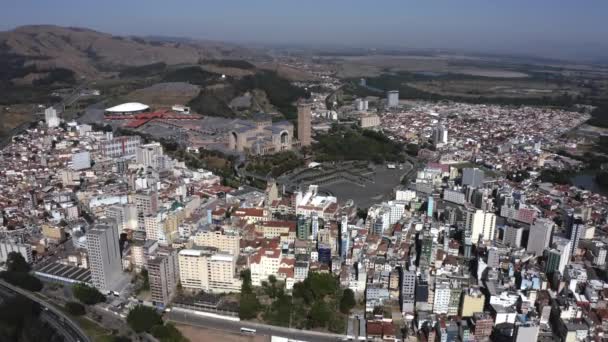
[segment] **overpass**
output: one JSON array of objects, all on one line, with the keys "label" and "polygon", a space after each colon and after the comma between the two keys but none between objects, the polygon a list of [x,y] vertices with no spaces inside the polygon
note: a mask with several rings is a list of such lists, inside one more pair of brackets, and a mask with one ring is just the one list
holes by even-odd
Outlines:
[{"label": "overpass", "polygon": [[23,296],[39,304],[44,310],[41,314],[41,317],[47,321],[52,326],[65,337],[65,341],[72,342],[91,342],[91,341],[84,331],[69,317],[49,303],[34,295],[33,293],[12,285],[0,279],[0,287],[4,288]]}]

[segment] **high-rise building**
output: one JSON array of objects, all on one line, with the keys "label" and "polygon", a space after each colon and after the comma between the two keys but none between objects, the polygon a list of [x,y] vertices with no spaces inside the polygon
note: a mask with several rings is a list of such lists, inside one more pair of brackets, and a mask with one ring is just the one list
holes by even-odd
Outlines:
[{"label": "high-rise building", "polygon": [[158,193],[155,191],[148,190],[146,191],[141,191],[137,193],[133,196],[133,202],[136,206],[138,214],[139,215],[143,216],[156,214],[158,210]]},{"label": "high-rise building", "polygon": [[297,238],[303,240],[309,239],[310,234],[311,221],[302,215],[299,215],[297,219]]},{"label": "high-rise building", "polygon": [[157,142],[152,143],[139,146],[136,150],[136,161],[146,167],[152,167],[156,169],[158,168],[158,158],[163,155],[163,149],[161,144]]},{"label": "high-rise building", "polygon": [[230,232],[220,229],[215,230],[200,231],[190,238],[196,246],[215,248],[221,252],[230,254],[236,256],[238,256],[240,252],[240,237],[238,233],[234,232]]},{"label": "high-rise building", "polygon": [[573,243],[569,240],[561,237],[555,237],[553,244],[556,250],[559,251],[560,256],[559,258],[559,262],[557,270],[563,275],[566,267],[570,262],[572,248],[571,247]]},{"label": "high-rise building", "polygon": [[316,241],[319,229],[319,221],[318,214],[317,212],[313,212],[311,215],[311,236],[313,241]]},{"label": "high-rise building", "polygon": [[102,291],[111,291],[116,290],[116,286],[120,278],[122,271],[122,262],[120,252],[118,226],[114,220],[104,219],[106,220],[99,220],[86,234],[86,241],[93,286]]},{"label": "high-rise building", "polygon": [[474,313],[479,312],[483,312],[485,301],[485,297],[479,288],[469,288],[464,292],[462,299],[462,303],[460,313],[461,317],[472,317]]},{"label": "high-rise building", "polygon": [[311,104],[306,102],[300,102],[297,109],[298,111],[298,139],[302,147],[310,146],[312,141],[311,136],[311,123],[312,117],[311,108]]},{"label": "high-rise building", "polygon": [[572,242],[571,249],[571,255],[575,255],[578,248],[579,243],[580,239],[583,234],[585,230],[585,225],[581,217],[579,216],[570,215],[567,221],[570,234],[570,241]]},{"label": "high-rise building", "polygon": [[401,308],[403,313],[414,313],[415,296],[416,280],[416,274],[415,270],[402,270],[402,285],[401,298],[402,306]]},{"label": "high-rise building", "polygon": [[434,207],[434,198],[431,196],[428,197],[427,206],[427,217],[433,217]]},{"label": "high-rise building", "polygon": [[54,128],[59,126],[60,122],[59,117],[58,119],[57,111],[52,107],[50,107],[45,109],[45,122],[48,128]]},{"label": "high-rise building", "polygon": [[113,205],[105,208],[104,216],[110,219],[114,219],[117,224],[119,229],[119,233],[122,233],[126,230],[137,230],[137,207],[133,204],[126,204],[124,205]]},{"label": "high-rise building", "polygon": [[179,270],[177,254],[176,250],[169,250],[165,253],[161,253],[159,252],[157,256],[147,261],[147,266],[149,281],[151,296],[153,304],[164,307],[166,307],[175,293],[179,279]]},{"label": "high-rise building", "polygon": [[503,243],[508,246],[516,248],[520,247],[523,234],[523,228],[520,227],[506,226],[504,230]]},{"label": "high-rise building", "polygon": [[471,242],[475,244],[479,242],[480,238],[485,241],[494,239],[495,225],[495,214],[481,210],[475,210],[471,209],[466,212],[465,229],[471,232]]},{"label": "high-rise building", "polygon": [[479,341],[483,341],[488,340],[491,335],[494,326],[494,322],[492,318],[489,313],[480,312],[473,315],[473,319],[474,329],[473,327],[474,332],[475,340]]},{"label": "high-rise building", "polygon": [[397,90],[392,90],[387,92],[387,107],[390,108],[394,108],[399,106],[399,91]]},{"label": "high-rise building", "polygon": [[437,314],[447,314],[448,312],[450,300],[451,292],[450,282],[446,279],[437,278],[436,280],[434,292],[434,301],[433,312]]},{"label": "high-rise building", "polygon": [[194,249],[184,249],[179,252],[179,268],[180,280],[183,287],[195,291],[199,290],[217,292],[226,292],[239,291],[241,284],[239,279],[235,276],[236,256],[220,253],[213,253],[209,251]]},{"label": "high-rise building", "polygon": [[433,129],[433,142],[435,146],[438,146],[443,145],[448,143],[448,130],[441,124],[440,124]]},{"label": "high-rise building", "polygon": [[485,174],[484,176],[484,171],[477,168],[464,168],[463,170],[462,185],[466,185],[477,188],[482,186],[484,182]]},{"label": "high-rise building", "polygon": [[537,256],[542,255],[544,250],[549,246],[551,239],[552,232],[554,224],[553,220],[545,219],[537,219],[534,223],[530,228],[528,243],[526,250],[529,253],[533,253]]},{"label": "high-rise building", "polygon": [[137,149],[141,144],[141,138],[138,136],[121,136],[109,140],[105,140],[101,142],[100,150],[104,156],[112,158],[131,156],[136,155]]},{"label": "high-rise building", "polygon": [[559,269],[561,254],[559,250],[555,249],[551,249],[549,250],[545,250],[545,258],[546,262],[545,267],[545,273],[552,273]]}]

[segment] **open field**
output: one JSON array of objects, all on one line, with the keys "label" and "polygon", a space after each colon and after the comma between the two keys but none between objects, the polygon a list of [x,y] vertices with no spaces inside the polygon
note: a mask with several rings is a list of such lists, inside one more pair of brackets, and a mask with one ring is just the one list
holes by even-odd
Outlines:
[{"label": "open field", "polygon": [[571,86],[565,85],[560,87],[557,83],[520,79],[515,80],[511,79],[491,79],[457,80],[441,79],[436,80],[408,82],[407,85],[423,91],[442,95],[455,96],[472,96],[477,97],[481,96],[529,98],[533,98],[547,96],[558,96],[566,93],[572,96],[578,96],[583,90],[575,86]]},{"label": "open field", "polygon": [[209,329],[187,325],[176,324],[177,329],[187,338],[192,342],[199,341],[229,342],[265,342],[269,341],[268,337],[260,336],[246,336],[236,333],[228,333],[224,331]]}]

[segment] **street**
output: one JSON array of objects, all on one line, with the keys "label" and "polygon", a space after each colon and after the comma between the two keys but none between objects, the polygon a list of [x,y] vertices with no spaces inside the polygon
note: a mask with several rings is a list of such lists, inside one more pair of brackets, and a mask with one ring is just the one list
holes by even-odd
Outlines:
[{"label": "street", "polygon": [[183,312],[176,312],[175,310],[166,314],[165,317],[170,320],[178,323],[196,326],[233,333],[239,334],[241,327],[251,328],[256,330],[256,335],[260,336],[277,336],[284,337],[301,341],[316,341],[325,342],[341,340],[344,336],[335,334],[317,332],[292,329],[281,327],[276,327],[249,322],[241,321],[232,321],[214,318]]}]

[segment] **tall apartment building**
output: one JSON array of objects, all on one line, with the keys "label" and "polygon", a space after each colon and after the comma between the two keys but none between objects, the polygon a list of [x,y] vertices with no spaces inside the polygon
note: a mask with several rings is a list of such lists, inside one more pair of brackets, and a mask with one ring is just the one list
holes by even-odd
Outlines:
[{"label": "tall apartment building", "polygon": [[215,248],[221,252],[230,254],[238,257],[240,250],[240,237],[238,233],[234,232],[228,232],[221,229],[216,230],[200,231],[190,238],[196,246]]},{"label": "tall apartment building", "polygon": [[302,147],[310,146],[312,141],[311,136],[311,123],[312,117],[311,108],[311,104],[306,102],[300,102],[297,109],[298,111],[298,139]]},{"label": "tall apartment building", "polygon": [[440,124],[433,129],[433,142],[435,146],[437,146],[447,144],[448,140],[448,130],[441,124]]},{"label": "tall apartment building", "polygon": [[100,147],[102,155],[107,157],[114,158],[130,156],[136,155],[137,149],[141,144],[141,138],[138,136],[121,136],[108,140],[102,141]]},{"label": "tall apartment building", "polygon": [[399,91],[397,90],[392,90],[387,92],[387,107],[390,108],[394,108],[399,106]]},{"label": "tall apartment building", "polygon": [[116,290],[117,283],[120,279],[122,271],[122,263],[119,245],[119,236],[118,227],[114,220],[99,220],[86,234],[87,249],[93,285],[98,289],[102,291],[109,291]]},{"label": "tall apartment building", "polygon": [[402,309],[401,307],[403,313],[413,313],[414,311],[415,298],[416,278],[416,270],[403,270],[402,275],[402,288],[401,295]]},{"label": "tall apartment building", "polygon": [[154,305],[165,307],[168,304],[175,293],[179,279],[179,270],[177,252],[173,250],[169,250],[165,253],[161,253],[159,252],[157,256],[147,261],[147,267],[150,287],[151,297]]},{"label": "tall apartment building", "polygon": [[503,243],[508,246],[517,248],[521,246],[521,242],[523,234],[523,228],[520,227],[506,226],[504,230]]},{"label": "tall apartment building", "polygon": [[31,245],[23,243],[18,242],[14,242],[10,240],[4,240],[0,242],[0,262],[6,262],[9,253],[14,252],[21,254],[27,263],[33,262],[33,258],[32,249]]},{"label": "tall apartment building", "polygon": [[530,228],[528,243],[526,250],[529,253],[533,253],[537,256],[542,255],[544,250],[548,247],[551,241],[551,237],[554,224],[553,220],[545,219],[537,219],[534,223]]},{"label": "tall apartment building", "polygon": [[153,142],[155,143],[146,144],[139,146],[136,150],[136,159],[137,163],[144,165],[146,167],[152,167],[157,169],[159,165],[158,160],[163,154],[163,149],[161,144],[157,142]]},{"label": "tall apartment building", "polygon": [[54,128],[59,126],[60,122],[59,117],[58,119],[57,111],[52,107],[50,107],[45,109],[45,122],[48,128]]},{"label": "tall apartment building", "polygon": [[448,312],[450,300],[451,292],[450,282],[446,279],[440,279],[436,279],[434,294],[434,301],[433,312],[437,314],[447,314]]},{"label": "tall apartment building", "polygon": [[209,251],[193,249],[184,249],[179,252],[179,271],[182,287],[196,291],[226,292],[239,291],[241,284],[235,273],[236,261],[236,257],[230,254],[214,253]]},{"label": "tall apartment building", "polygon": [[155,214],[158,210],[158,194],[156,191],[149,190],[145,191],[140,191],[133,195],[133,202],[136,206],[138,215],[143,215],[143,216]]},{"label": "tall apartment building", "polygon": [[462,185],[468,185],[472,187],[476,187],[477,188],[482,186],[484,181],[485,176],[484,175],[484,171],[477,168],[464,168],[463,170]]},{"label": "tall apartment building", "polygon": [[493,329],[494,323],[492,318],[489,313],[479,312],[481,313],[475,313],[472,321],[474,325],[473,331],[476,341],[485,341],[489,339]]},{"label": "tall apartment building", "polygon": [[585,224],[580,216],[573,216],[569,216],[567,221],[569,229],[570,235],[570,241],[572,242],[571,249],[571,255],[575,255],[577,251],[581,236],[585,233]]},{"label": "tall apartment building", "polygon": [[479,288],[468,288],[464,293],[462,298],[462,302],[460,312],[460,317],[472,317],[475,313],[484,311],[485,297]]},{"label": "tall apartment building", "polygon": [[481,210],[468,210],[466,214],[465,229],[471,232],[471,242],[475,244],[479,242],[480,237],[485,241],[494,239],[495,225],[495,214]]},{"label": "tall apartment building", "polygon": [[133,204],[126,204],[124,205],[113,205],[105,208],[104,215],[107,218],[115,220],[117,224],[119,229],[119,234],[127,230],[137,230],[138,225],[137,220],[137,207]]}]

